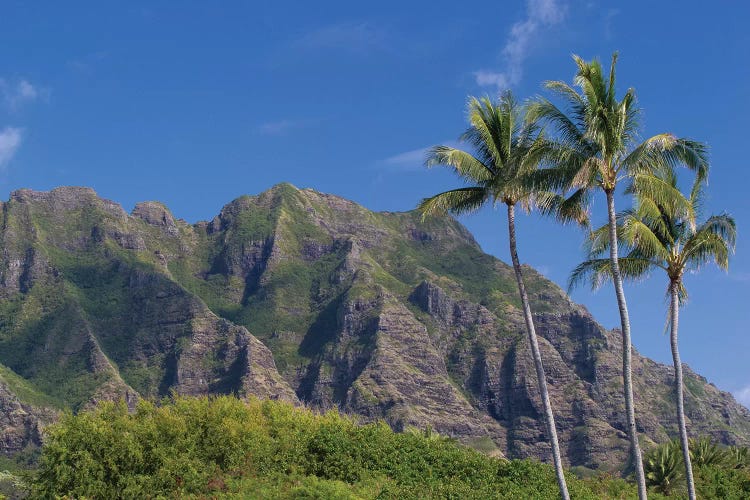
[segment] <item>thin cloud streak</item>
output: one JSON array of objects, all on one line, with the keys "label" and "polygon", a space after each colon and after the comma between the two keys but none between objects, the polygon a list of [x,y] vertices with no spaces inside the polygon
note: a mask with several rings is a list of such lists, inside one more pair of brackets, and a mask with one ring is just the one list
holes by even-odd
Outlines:
[{"label": "thin cloud streak", "polygon": [[[399,153],[381,160],[377,162],[377,165],[387,170],[398,171],[414,171],[423,169],[425,160],[428,152],[434,145],[424,147]],[[445,141],[440,144],[456,148],[460,145],[455,141]]]},{"label": "thin cloud streak", "polygon": [[422,168],[429,147],[426,147],[404,152],[397,154],[382,160],[382,164],[392,167],[397,167],[403,170],[415,170],[418,168]]},{"label": "thin cloud streak", "polygon": [[729,278],[737,282],[746,283],[750,283],[750,273],[746,272],[735,272],[730,270],[728,274]]},{"label": "thin cloud streak", "polygon": [[295,129],[303,128],[311,123],[311,120],[282,119],[282,120],[267,122],[260,125],[256,129],[259,134],[269,136],[283,136]]},{"label": "thin cloud streak", "polygon": [[386,30],[366,22],[348,22],[325,26],[306,33],[292,42],[294,48],[305,50],[336,49],[352,52],[364,52],[385,49],[387,45],[388,35]]},{"label": "thin cloud streak", "polygon": [[0,170],[4,170],[13,157],[14,157],[20,146],[22,141],[22,129],[11,127],[7,127],[0,131]]},{"label": "thin cloud streak", "polygon": [[23,79],[13,82],[0,78],[0,93],[6,106],[12,110],[16,110],[23,105],[35,101],[40,97],[42,92],[34,85],[27,80]]},{"label": "thin cloud streak", "polygon": [[527,0],[527,15],[525,19],[516,23],[512,26],[505,45],[502,51],[502,55],[505,62],[505,70],[500,72],[492,70],[482,69],[474,72],[475,81],[480,86],[493,86],[500,90],[506,89],[519,83],[523,74],[523,65],[529,53],[533,41],[541,29],[558,24],[565,18],[566,6],[558,0]]},{"label": "thin cloud streak", "polygon": [[735,399],[749,409],[750,409],[750,384],[744,388],[734,392]]}]

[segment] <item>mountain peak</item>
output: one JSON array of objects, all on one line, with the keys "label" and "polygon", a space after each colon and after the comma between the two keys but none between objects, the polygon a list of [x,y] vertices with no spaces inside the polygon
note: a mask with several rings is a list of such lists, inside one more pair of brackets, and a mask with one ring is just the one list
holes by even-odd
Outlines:
[{"label": "mountain peak", "polygon": [[154,201],[138,202],[131,213],[132,216],[139,218],[151,225],[164,228],[169,233],[176,236],[178,232],[174,218],[171,212],[163,203]]},{"label": "mountain peak", "polygon": [[[88,188],[65,187],[46,192],[16,190],[4,210],[5,223],[0,229],[4,250],[0,258],[0,361],[17,383],[8,386],[22,406],[28,396],[76,409],[103,399],[157,398],[170,393],[255,395],[297,401],[319,410],[335,408],[367,421],[383,419],[396,429],[430,426],[438,432],[510,457],[548,457],[540,400],[530,381],[534,375],[512,268],[482,251],[468,231],[451,217],[422,220],[417,212],[374,212],[344,198],[282,183],[258,195],[241,197],[227,204],[211,223],[180,223],[161,202],[138,202],[130,216]],[[525,275],[566,461],[592,469],[620,466],[627,458],[617,334],[601,327],[592,316],[541,275],[527,268]],[[709,434],[724,444],[750,444],[750,411],[687,369],[686,409],[694,434]],[[633,368],[639,428],[644,443],[663,441],[672,435],[675,423],[671,411],[671,369],[634,353]],[[0,434],[0,451],[8,453],[25,444],[14,434]],[[29,406],[29,425],[42,425],[49,412]]]}]

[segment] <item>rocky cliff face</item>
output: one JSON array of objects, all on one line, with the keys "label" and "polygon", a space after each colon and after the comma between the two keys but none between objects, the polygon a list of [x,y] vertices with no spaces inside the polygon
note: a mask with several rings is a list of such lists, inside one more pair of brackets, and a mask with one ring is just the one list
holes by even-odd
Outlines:
[{"label": "rocky cliff face", "polygon": [[[64,407],[81,408],[103,399],[125,399],[131,406],[141,397],[160,397],[174,391],[184,394],[229,393],[286,399],[320,409],[337,408],[367,420],[384,419],[396,429],[427,426],[487,451],[518,457],[549,458],[540,405],[512,272],[506,264],[483,253],[465,228],[450,218],[421,223],[416,213],[374,213],[341,198],[283,184],[259,195],[234,199],[211,221],[191,225],[174,218],[167,208],[156,202],[139,203],[130,215],[86,188],[60,188],[50,192],[16,191],[2,207],[0,278],[0,399],[0,420],[4,421],[0,451],[9,453],[39,439],[39,429]],[[628,453],[621,390],[619,333],[605,330],[581,307],[571,302],[560,289],[528,267],[526,274],[562,445],[568,464],[595,468],[620,467]],[[726,444],[750,444],[750,411],[688,369],[686,402],[691,434],[710,434]],[[671,369],[634,354],[634,374],[639,430],[645,443],[664,440],[676,432],[671,400]]]}]

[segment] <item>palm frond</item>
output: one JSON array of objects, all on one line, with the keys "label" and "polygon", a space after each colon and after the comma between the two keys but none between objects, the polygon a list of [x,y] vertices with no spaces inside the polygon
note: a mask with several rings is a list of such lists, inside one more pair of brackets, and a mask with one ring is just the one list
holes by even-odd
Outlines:
[{"label": "palm frond", "polygon": [[425,165],[429,167],[438,166],[445,166],[452,167],[454,171],[458,176],[471,183],[486,183],[492,180],[494,174],[493,169],[466,151],[443,145],[436,146],[428,150],[425,160]]},{"label": "palm frond", "polygon": [[[605,224],[590,232],[585,243],[589,257],[602,257],[609,253],[610,243],[609,225]],[[617,232],[621,234],[621,226],[617,225]],[[618,241],[622,238],[618,237]]]},{"label": "palm frond", "polygon": [[612,56],[609,78],[609,83],[607,89],[607,104],[609,107],[613,106],[616,102],[615,89],[615,70],[618,57],[618,53],[614,52]]},{"label": "palm frond", "polygon": [[695,467],[701,467],[713,465],[722,465],[726,463],[729,458],[727,451],[714,442],[708,437],[703,437],[699,439],[691,439],[689,442],[689,449],[691,461]]},{"label": "palm frond", "polygon": [[498,109],[494,106],[489,97],[485,97],[478,99],[472,96],[469,100],[468,110],[468,117],[471,128],[464,136],[471,138],[475,145],[479,144],[487,150],[491,157],[495,166],[501,170],[505,165],[507,160],[507,156],[503,142],[503,124]]},{"label": "palm frond", "polygon": [[644,458],[644,469],[648,485],[658,492],[670,496],[682,481],[684,476],[684,465],[680,443],[676,440],[672,440],[653,449]]},{"label": "palm frond", "polygon": [[[537,99],[528,105],[526,115],[527,121],[543,121],[551,124],[557,133],[560,143],[565,145],[569,148],[574,148],[589,157],[593,150],[593,145],[589,144],[584,135],[584,130],[553,103],[547,99],[539,96]],[[554,82],[562,86],[566,85],[561,82]],[[571,92],[576,93],[571,88]]]},{"label": "palm frond", "polygon": [[[571,273],[568,280],[568,292],[572,291],[575,288],[585,283],[589,284],[592,290],[596,290],[606,283],[612,280],[612,266],[610,258],[600,258],[587,260],[577,266]],[[618,262],[622,278],[628,280],[636,280],[645,278],[654,266],[654,262],[646,258],[636,257],[620,257]]]},{"label": "palm frond", "polygon": [[707,146],[699,142],[684,138],[678,138],[670,133],[662,133],[649,138],[633,149],[621,162],[623,168],[627,171],[628,175],[633,175],[639,173],[648,173],[656,171],[672,170],[678,166],[683,165],[695,172],[698,179],[703,183],[707,177],[709,168],[707,150]]},{"label": "palm frond", "polygon": [[664,176],[655,175],[651,173],[638,173],[633,176],[628,191],[634,193],[640,198],[652,200],[658,207],[664,207],[664,211],[668,213],[673,219],[685,218],[693,228],[694,227],[696,216],[693,205],[689,199],[684,196],[676,185],[676,182],[667,171]]},{"label": "palm frond", "polygon": [[491,198],[491,193],[486,189],[479,187],[468,187],[450,190],[443,192],[431,197],[423,199],[419,204],[417,208],[422,214],[422,221],[431,216],[451,213],[458,215],[475,211]]},{"label": "palm frond", "polygon": [[682,259],[686,267],[692,270],[697,270],[710,261],[714,261],[718,267],[724,270],[728,269],[729,257],[734,251],[736,240],[736,227],[733,219],[729,215],[711,216],[704,224],[703,224],[685,241],[682,253]]},{"label": "palm frond", "polygon": [[704,201],[706,184],[704,180],[697,176],[694,180],[693,185],[690,192],[689,198],[691,203],[693,207],[693,212],[697,215],[702,214]]},{"label": "palm frond", "polygon": [[673,242],[665,241],[658,236],[646,222],[636,217],[631,216],[627,216],[623,218],[620,228],[621,230],[619,237],[630,247],[634,249],[641,255],[664,261],[669,258],[669,249]]},{"label": "palm frond", "polygon": [[705,232],[716,235],[726,242],[729,249],[733,252],[736,245],[736,236],[737,238],[736,224],[733,218],[727,214],[722,214],[709,217],[705,222],[698,227],[695,234],[697,236]]},{"label": "palm frond", "polygon": [[553,217],[559,222],[563,224],[572,222],[584,227],[588,226],[589,222],[589,214],[587,208],[588,191],[581,189],[567,197],[548,191],[535,192],[534,197],[534,201],[540,212],[544,215]]}]

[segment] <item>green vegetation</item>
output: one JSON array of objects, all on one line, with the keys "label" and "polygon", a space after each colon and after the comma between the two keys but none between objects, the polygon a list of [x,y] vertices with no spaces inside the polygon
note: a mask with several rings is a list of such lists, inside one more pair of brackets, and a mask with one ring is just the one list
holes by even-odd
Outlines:
[{"label": "green vegetation", "polygon": [[[202,398],[177,398],[160,406],[142,401],[133,414],[122,404],[104,403],[93,411],[67,416],[49,429],[38,472],[32,481],[32,498],[46,498],[58,495],[94,498],[172,497],[309,498],[557,498],[553,468],[533,461],[494,459],[430,432],[395,433],[383,423],[362,426],[335,413],[320,415],[279,402],[251,400],[247,403],[232,397]],[[583,481],[568,476],[569,487],[574,498],[599,498]]]},{"label": "green vegetation", "polygon": [[45,406],[55,408],[59,407],[60,403],[35,387],[27,380],[19,376],[7,367],[0,365],[0,382],[5,383],[13,394],[22,402],[41,407]]},{"label": "green vegetation", "polygon": [[[558,497],[553,467],[533,461],[491,458],[428,430],[395,433],[384,423],[357,425],[353,420],[335,413],[320,415],[285,403],[223,396],[214,398],[176,397],[159,405],[143,401],[130,413],[124,404],[102,403],[94,410],[66,416],[50,428],[36,472],[0,476],[0,487],[13,494],[28,488],[32,498],[49,498],[64,495],[77,498],[155,498],[159,497],[288,499],[295,498],[346,499],[391,498],[517,498],[552,499]],[[705,498],[746,498],[750,491],[750,465],[747,448],[719,448],[707,440],[694,441],[697,491]],[[678,443],[672,442],[656,448],[646,455],[646,469],[652,498],[682,498],[684,487],[679,480],[683,471]],[[604,474],[581,480],[566,472],[572,499],[627,499],[636,497],[636,487],[625,480]]]},{"label": "green vegetation", "polygon": [[[722,447],[705,438],[689,441],[689,450],[695,474],[695,489],[698,497],[703,498],[744,499],[750,497],[750,449],[742,447]],[[647,482],[650,489],[672,497],[683,498],[689,495],[685,478],[685,469],[680,441],[674,440],[656,447],[646,454],[644,462]]]}]

